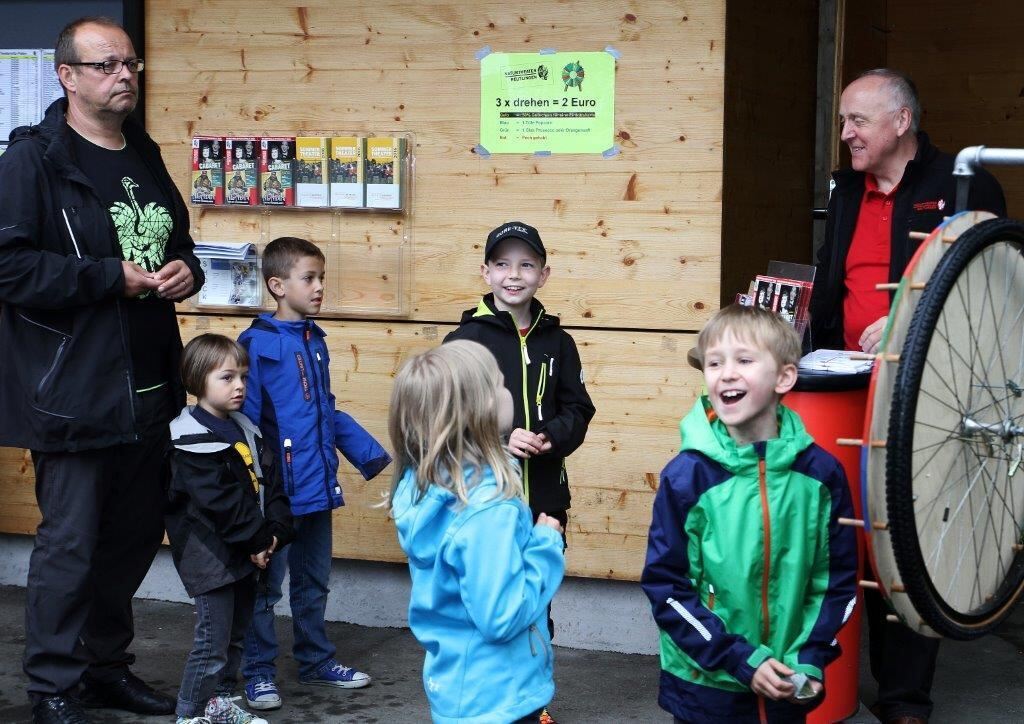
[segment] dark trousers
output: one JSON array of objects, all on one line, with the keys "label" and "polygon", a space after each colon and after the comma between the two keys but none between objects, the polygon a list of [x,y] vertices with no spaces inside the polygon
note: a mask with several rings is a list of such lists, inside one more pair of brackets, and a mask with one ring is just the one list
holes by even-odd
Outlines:
[{"label": "dark trousers", "polygon": [[[555,511],[543,511],[546,515],[559,521],[563,529],[562,535],[563,545],[563,551],[567,546],[567,532],[568,510],[557,510]],[[547,608],[547,616],[550,640],[554,641],[554,623],[551,614],[550,603]],[[539,519],[540,512],[532,511],[534,523]]]},{"label": "dark trousers", "polygon": [[77,452],[32,452],[36,481],[36,499],[42,515],[30,561],[27,586],[24,669],[29,679],[28,692],[32,701],[73,690],[86,672],[91,679],[103,682],[119,679],[135,659],[127,650],[134,636],[132,599],[150,567],[163,537],[164,488],[167,474],[166,449],[169,442],[168,422],[175,412],[167,387],[136,396],[138,442],[97,450]]},{"label": "dark trousers", "polygon": [[930,717],[933,706],[930,695],[940,640],[920,635],[901,624],[886,621],[888,610],[878,591],[866,589],[864,593],[869,627],[869,647],[871,672],[878,684],[878,714],[882,721],[902,716]]},{"label": "dark trousers", "polygon": [[207,702],[213,695],[229,695],[237,682],[237,674],[242,655],[244,637],[253,615],[256,592],[256,581],[254,573],[241,580],[195,597],[196,621],[193,646],[185,665],[176,708],[176,716],[188,718],[202,716]]}]

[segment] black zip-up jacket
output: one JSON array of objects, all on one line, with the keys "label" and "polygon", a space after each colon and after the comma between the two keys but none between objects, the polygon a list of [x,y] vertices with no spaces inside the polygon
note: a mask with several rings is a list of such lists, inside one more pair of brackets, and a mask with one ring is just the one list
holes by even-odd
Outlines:
[{"label": "black zip-up jacket", "polygon": [[[843,301],[845,296],[845,267],[865,188],[865,173],[843,168],[833,174],[836,185],[829,200],[824,243],[819,252],[811,305],[812,348],[840,349],[844,347]],[[921,241],[909,237],[911,231],[930,232],[955,210],[956,181],[952,175],[954,158],[933,146],[924,132],[918,132],[918,154],[908,163],[896,193],[891,218],[891,247],[889,281],[897,283]],[[970,187],[968,209],[989,211],[999,216],[1006,216],[1005,199],[999,182],[983,169],[978,169]]]},{"label": "black zip-up jacket", "polygon": [[[14,129],[8,149],[0,158],[0,299],[0,445],[47,451],[73,451],[103,448],[136,440],[135,398],[128,332],[123,307],[122,253],[110,215],[87,176],[77,165],[65,116],[66,99],[53,102],[39,125]],[[189,214],[161,159],[159,148],[140,125],[128,118],[122,127],[126,139],[142,158],[173,208],[173,232],[167,243],[164,264],[177,258],[187,263],[194,277],[193,294],[205,281],[189,233]],[[166,369],[177,370],[182,347],[172,301],[160,304],[174,333]],[[185,393],[176,374],[170,381],[176,404],[184,405]]]},{"label": "black zip-up jacket", "polygon": [[571,335],[560,327],[558,318],[545,313],[542,305],[535,298],[531,304],[531,327],[526,336],[522,337],[511,314],[497,309],[492,294],[486,294],[475,309],[466,310],[457,329],[446,336],[445,342],[460,339],[476,341],[488,348],[496,358],[514,402],[513,428],[524,428],[536,433],[544,432],[553,445],[550,452],[521,460],[524,485],[533,514],[563,511],[570,507],[570,494],[564,460],[582,444],[595,409],[584,383],[579,353]]},{"label": "black zip-up jacket", "polygon": [[[257,570],[249,557],[267,549],[276,535],[278,552],[294,538],[289,502],[282,487],[280,472],[269,446],[263,446],[258,429],[242,414],[232,412],[231,416],[243,432],[252,460],[246,461],[239,450],[219,437],[193,417],[187,406],[171,424],[171,478],[165,522],[174,562],[188,595],[194,597],[240,580]],[[263,489],[258,493],[255,482]]]}]

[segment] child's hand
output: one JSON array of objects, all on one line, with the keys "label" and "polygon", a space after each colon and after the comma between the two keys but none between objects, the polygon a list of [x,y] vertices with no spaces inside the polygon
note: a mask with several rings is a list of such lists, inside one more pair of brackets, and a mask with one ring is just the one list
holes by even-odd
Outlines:
[{"label": "child's hand", "polygon": [[551,448],[551,444],[543,433],[538,435],[523,428],[516,428],[512,432],[509,438],[508,449],[514,456],[522,458],[529,458],[536,454],[549,451]]},{"label": "child's hand", "polygon": [[561,535],[564,531],[562,525],[557,519],[549,516],[544,513],[540,513],[537,520],[537,525],[545,525],[552,528]]},{"label": "child's hand", "polygon": [[795,672],[774,658],[769,658],[758,667],[752,679],[751,688],[754,693],[775,700],[789,699],[795,695],[796,691],[793,684],[783,678],[791,675]]}]

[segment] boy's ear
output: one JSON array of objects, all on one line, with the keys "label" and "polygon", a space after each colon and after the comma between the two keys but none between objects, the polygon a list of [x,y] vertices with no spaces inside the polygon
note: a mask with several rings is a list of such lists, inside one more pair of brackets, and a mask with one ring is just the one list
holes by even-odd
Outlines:
[{"label": "boy's ear", "polygon": [[275,298],[283,297],[285,293],[282,279],[272,275],[266,282],[268,288]]},{"label": "boy's ear", "polygon": [[798,376],[797,366],[793,364],[785,364],[779,370],[775,390],[776,394],[782,395],[788,392],[795,386]]},{"label": "boy's ear", "polygon": [[551,270],[549,265],[545,264],[539,276],[538,284],[538,288],[542,288],[548,279]]}]

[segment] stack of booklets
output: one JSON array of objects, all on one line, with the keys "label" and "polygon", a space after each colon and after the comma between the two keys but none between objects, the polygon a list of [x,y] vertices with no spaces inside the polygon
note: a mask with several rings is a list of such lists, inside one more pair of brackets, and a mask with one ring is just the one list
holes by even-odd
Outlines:
[{"label": "stack of booklets", "polygon": [[798,332],[802,335],[808,323],[808,315],[815,270],[814,266],[785,262],[771,261],[766,275],[757,275],[750,285],[747,293],[737,295],[737,302],[747,306],[754,306],[774,312],[795,327]]},{"label": "stack of booklets", "polygon": [[208,243],[196,242],[194,252],[207,279],[199,294],[197,305],[262,307],[262,291],[263,287],[259,260],[255,244],[243,242],[239,243]]},{"label": "stack of booklets", "polygon": [[859,352],[839,350],[819,349],[804,356],[799,363],[799,370],[823,373],[842,374],[852,374],[869,372],[873,364],[873,357]]}]

